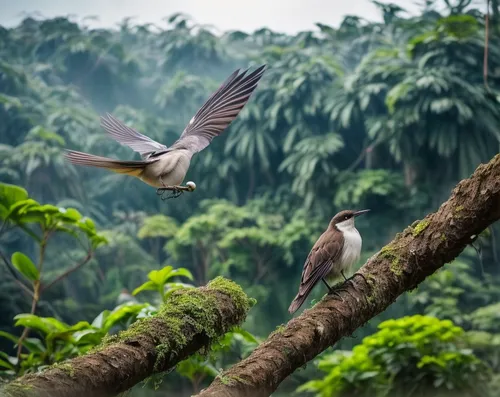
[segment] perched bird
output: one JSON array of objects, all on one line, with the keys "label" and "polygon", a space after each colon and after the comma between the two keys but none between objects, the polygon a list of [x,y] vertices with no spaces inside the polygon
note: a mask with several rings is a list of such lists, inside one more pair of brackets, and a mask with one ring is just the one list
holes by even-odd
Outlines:
[{"label": "perched bird", "polygon": [[345,272],[350,272],[352,265],[359,260],[362,244],[362,239],[358,231],[355,226],[354,218],[371,210],[366,209],[361,211],[345,210],[338,213],[332,218],[326,231],[322,234],[313,247],[306,260],[304,266],[298,293],[292,302],[288,310],[292,314],[300,308],[318,281],[322,280],[331,292],[333,291],[329,284],[337,279],[342,275],[346,281]]},{"label": "perched bird", "polygon": [[157,142],[129,127],[109,114],[101,118],[101,125],[111,137],[120,143],[128,146],[141,155],[143,161],[122,161],[71,150],[66,151],[65,157],[73,164],[104,168],[114,172],[134,176],[151,186],[159,188],[158,193],[168,190],[173,191],[175,198],[185,190],[194,190],[194,183],[189,182],[187,187],[180,185],[183,181],[188,170],[192,156],[209,145],[213,138],[221,134],[237,116],[248,101],[262,76],[266,65],[262,65],[254,71],[247,75],[249,68],[241,73],[239,69],[232,73],[220,87],[209,98],[198,111],[185,128],[178,140],[169,147]]}]

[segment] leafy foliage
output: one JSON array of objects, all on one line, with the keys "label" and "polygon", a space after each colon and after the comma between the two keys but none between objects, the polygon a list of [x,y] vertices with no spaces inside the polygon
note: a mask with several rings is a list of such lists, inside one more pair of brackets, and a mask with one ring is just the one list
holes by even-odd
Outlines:
[{"label": "leafy foliage", "polygon": [[323,379],[311,381],[301,386],[300,390],[313,392],[318,396],[356,395],[360,396],[379,395],[397,396],[407,393],[420,396],[430,394],[437,396],[455,395],[472,396],[483,396],[488,392],[487,383],[489,375],[488,368],[468,349],[463,346],[464,331],[449,320],[439,320],[435,318],[417,315],[383,322],[379,326],[378,332],[363,339],[362,343],[354,348],[352,352],[337,352],[325,356],[318,363],[319,369],[327,373]]}]

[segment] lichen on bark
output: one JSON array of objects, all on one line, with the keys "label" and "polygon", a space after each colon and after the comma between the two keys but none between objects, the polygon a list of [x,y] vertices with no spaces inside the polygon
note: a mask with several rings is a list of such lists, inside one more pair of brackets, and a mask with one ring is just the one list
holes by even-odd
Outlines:
[{"label": "lichen on bark", "polygon": [[218,276],[205,287],[175,291],[154,316],[138,320],[126,330],[105,339],[102,344],[88,354],[53,366],[38,373],[25,375],[6,385],[0,392],[1,397],[60,397],[64,396],[79,397],[87,396],[100,397],[113,396],[128,389],[153,374],[171,369],[180,361],[202,349],[208,349],[212,343],[233,327],[242,323],[246,317],[248,311],[254,303],[237,284]]}]

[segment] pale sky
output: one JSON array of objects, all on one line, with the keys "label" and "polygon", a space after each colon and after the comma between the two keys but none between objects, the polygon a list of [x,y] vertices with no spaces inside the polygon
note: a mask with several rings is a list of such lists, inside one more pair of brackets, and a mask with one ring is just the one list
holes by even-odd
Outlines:
[{"label": "pale sky", "polygon": [[[31,0],[0,0],[0,25],[11,27],[17,24],[27,14],[34,14],[44,18],[73,15],[78,20],[90,16],[98,16],[98,21],[87,21],[86,24],[93,27],[111,27],[127,17],[136,17],[137,23],[155,23],[164,25],[162,19],[176,12],[182,12],[191,16],[197,23],[213,25],[220,31],[237,30],[252,32],[263,27],[267,27],[275,31],[294,34],[300,31],[315,29],[314,23],[319,22],[337,27],[345,15],[356,15],[371,21],[381,21],[381,14],[370,0],[190,0]],[[416,3],[422,4],[426,0],[379,0],[380,2],[396,4],[414,14],[421,8]],[[473,4],[480,4],[480,9],[485,9],[486,0],[473,0]],[[458,0],[451,0],[452,5]],[[438,0],[442,5],[444,0]]]},{"label": "pale sky", "polygon": [[[0,24],[9,27],[15,25],[27,14],[38,12],[41,17],[48,17],[74,15],[79,20],[86,16],[98,16],[98,22],[86,22],[90,26],[111,27],[126,17],[137,17],[136,21],[143,23],[147,22],[162,23],[161,19],[178,11],[188,14],[198,23],[214,25],[219,31],[238,30],[249,32],[265,27],[281,32],[290,33],[315,29],[314,23],[319,22],[337,27],[344,15],[357,15],[372,21],[381,20],[381,14],[369,0],[252,0],[248,1],[238,0],[102,0],[0,0]],[[419,9],[414,0],[393,0],[389,2],[397,4],[413,13]]]}]

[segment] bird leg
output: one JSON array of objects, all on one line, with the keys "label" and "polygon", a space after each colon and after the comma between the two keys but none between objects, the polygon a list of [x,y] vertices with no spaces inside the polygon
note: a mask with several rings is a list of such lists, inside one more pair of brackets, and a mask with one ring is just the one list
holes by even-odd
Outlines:
[{"label": "bird leg", "polygon": [[[157,189],[157,194],[160,195],[162,200],[170,199],[172,198],[176,198],[183,194],[184,190],[188,190],[184,188],[186,187],[180,186],[165,186],[165,187]],[[165,195],[165,193],[171,191],[171,193],[167,195]]]},{"label": "bird leg", "polygon": [[344,275],[342,270],[342,275],[344,276],[345,282],[345,283],[350,282],[355,291],[358,291],[355,284],[354,284],[353,280],[357,275],[361,277],[362,277],[366,284],[368,284],[367,280],[366,279],[363,274],[359,273],[355,273],[354,275],[347,279]]},{"label": "bird leg", "polygon": [[348,279],[344,280],[347,282],[351,282],[351,285],[352,283],[354,287],[353,279],[357,276],[361,276],[359,277],[363,278],[364,281],[367,285],[368,283],[368,282],[364,275],[360,273],[356,273]]},{"label": "bird leg", "polygon": [[[178,197],[184,193],[184,191],[193,191],[194,189],[190,186],[183,186],[177,185],[169,186],[165,185],[161,177],[160,176],[160,181],[163,187],[157,189],[157,195],[160,195],[162,200],[164,200]],[[168,192],[166,191],[171,191],[172,193],[170,195],[164,196],[165,192]]]},{"label": "bird leg", "polygon": [[[159,177],[160,183],[162,184],[163,188],[158,188],[157,191],[157,195],[160,195],[162,200],[165,200],[171,198],[175,198],[182,194],[181,192],[177,190],[175,186],[168,186],[166,185],[161,177]],[[168,195],[169,196],[164,196],[164,193],[168,191],[172,191],[172,194]]]},{"label": "bird leg", "polygon": [[324,278],[322,278],[323,283],[326,285],[329,291],[329,294],[335,295],[335,296],[339,297],[342,302],[344,301],[342,297],[334,288],[330,287],[330,286]]}]

